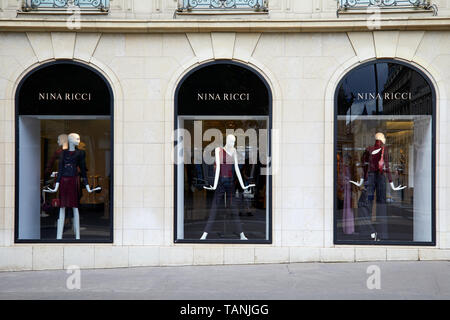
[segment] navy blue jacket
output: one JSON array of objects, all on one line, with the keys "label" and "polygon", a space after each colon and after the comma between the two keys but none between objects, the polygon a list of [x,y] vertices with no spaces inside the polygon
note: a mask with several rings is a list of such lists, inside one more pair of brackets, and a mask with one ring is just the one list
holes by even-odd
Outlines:
[{"label": "navy blue jacket", "polygon": [[60,156],[58,174],[56,182],[60,183],[61,177],[71,177],[78,176],[78,168],[80,169],[81,181],[82,185],[87,185],[86,164],[85,157],[85,151],[77,149],[75,151],[63,150]]}]

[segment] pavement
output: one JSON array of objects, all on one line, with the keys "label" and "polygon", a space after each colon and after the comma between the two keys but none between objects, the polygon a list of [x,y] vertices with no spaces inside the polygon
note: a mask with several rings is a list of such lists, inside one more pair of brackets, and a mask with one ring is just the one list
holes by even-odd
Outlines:
[{"label": "pavement", "polygon": [[[158,267],[81,270],[77,279],[77,273],[69,274],[64,270],[50,271],[0,272],[0,299],[41,299],[45,300],[88,299],[201,300],[250,300],[351,299],[450,299],[450,262],[381,262],[359,263],[314,263],[292,264],[208,266]],[[81,288],[68,289],[67,282],[71,288],[79,282]],[[368,281],[370,286],[376,288],[368,289]]]}]

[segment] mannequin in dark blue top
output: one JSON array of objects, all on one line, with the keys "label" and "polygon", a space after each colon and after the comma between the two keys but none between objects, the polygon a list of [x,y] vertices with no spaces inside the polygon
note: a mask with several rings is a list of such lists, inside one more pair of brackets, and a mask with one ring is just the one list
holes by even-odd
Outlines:
[{"label": "mannequin in dark blue top", "polygon": [[78,170],[80,170],[83,184],[88,192],[91,193],[101,189],[100,187],[92,189],[90,187],[87,183],[85,159],[85,152],[81,150],[76,149],[80,142],[80,136],[74,132],[68,135],[69,145],[69,149],[62,152],[60,157],[57,181],[54,189],[48,188],[44,189],[44,192],[56,193],[60,189],[59,197],[60,199],[60,208],[59,217],[57,225],[57,239],[62,239],[65,217],[65,207],[73,207],[73,221],[76,240],[80,239],[80,232],[79,211],[78,209],[80,196],[79,191],[79,187]]},{"label": "mannequin in dark blue top", "polygon": [[81,176],[83,185],[87,185],[86,167],[85,156],[86,158],[85,151],[77,149],[73,150],[75,151],[63,150],[60,156],[59,162],[58,175],[56,182],[60,183],[62,177],[74,177],[78,176],[78,167]]}]

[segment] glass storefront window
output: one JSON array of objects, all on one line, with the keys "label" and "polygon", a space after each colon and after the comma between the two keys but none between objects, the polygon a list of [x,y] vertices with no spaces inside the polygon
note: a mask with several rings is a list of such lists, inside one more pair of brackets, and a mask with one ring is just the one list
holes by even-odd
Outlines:
[{"label": "glass storefront window", "polygon": [[374,244],[434,244],[434,121],[433,117],[434,103],[434,92],[431,84],[419,71],[402,63],[378,60],[358,67],[344,77],[337,89],[336,107],[335,184],[335,243],[351,243],[360,242]]},{"label": "glass storefront window", "polygon": [[69,62],[58,62],[49,64],[34,71],[25,78],[19,86],[17,98],[16,133],[17,148],[16,181],[16,241],[60,242],[65,241],[92,242],[110,242],[112,238],[111,226],[112,188],[112,124],[111,113],[112,99],[109,87],[103,78],[94,71],[81,65]]},{"label": "glass storefront window", "polygon": [[270,94],[266,83],[255,73],[247,68],[235,63],[220,61],[200,67],[189,74],[180,84],[177,96],[175,174],[176,195],[175,242],[212,242],[267,243],[271,241],[271,227],[270,158]]}]

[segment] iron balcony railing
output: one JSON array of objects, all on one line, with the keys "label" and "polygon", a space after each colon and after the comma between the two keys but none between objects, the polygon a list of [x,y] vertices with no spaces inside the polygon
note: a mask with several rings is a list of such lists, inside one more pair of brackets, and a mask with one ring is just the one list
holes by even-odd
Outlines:
[{"label": "iron balcony railing", "polygon": [[24,0],[23,7],[23,11],[44,10],[65,10],[69,8],[78,8],[82,10],[109,11],[110,0]]},{"label": "iron balcony railing", "polygon": [[268,0],[178,0],[178,12],[195,11],[221,10],[226,11],[268,11]]},{"label": "iron balcony railing", "polygon": [[342,12],[345,11],[355,9],[355,10],[360,9],[364,10],[365,9],[378,8],[382,9],[384,8],[399,9],[403,9],[407,8],[432,10],[436,16],[437,12],[437,8],[436,5],[432,4],[430,0],[338,0],[338,11]]}]

